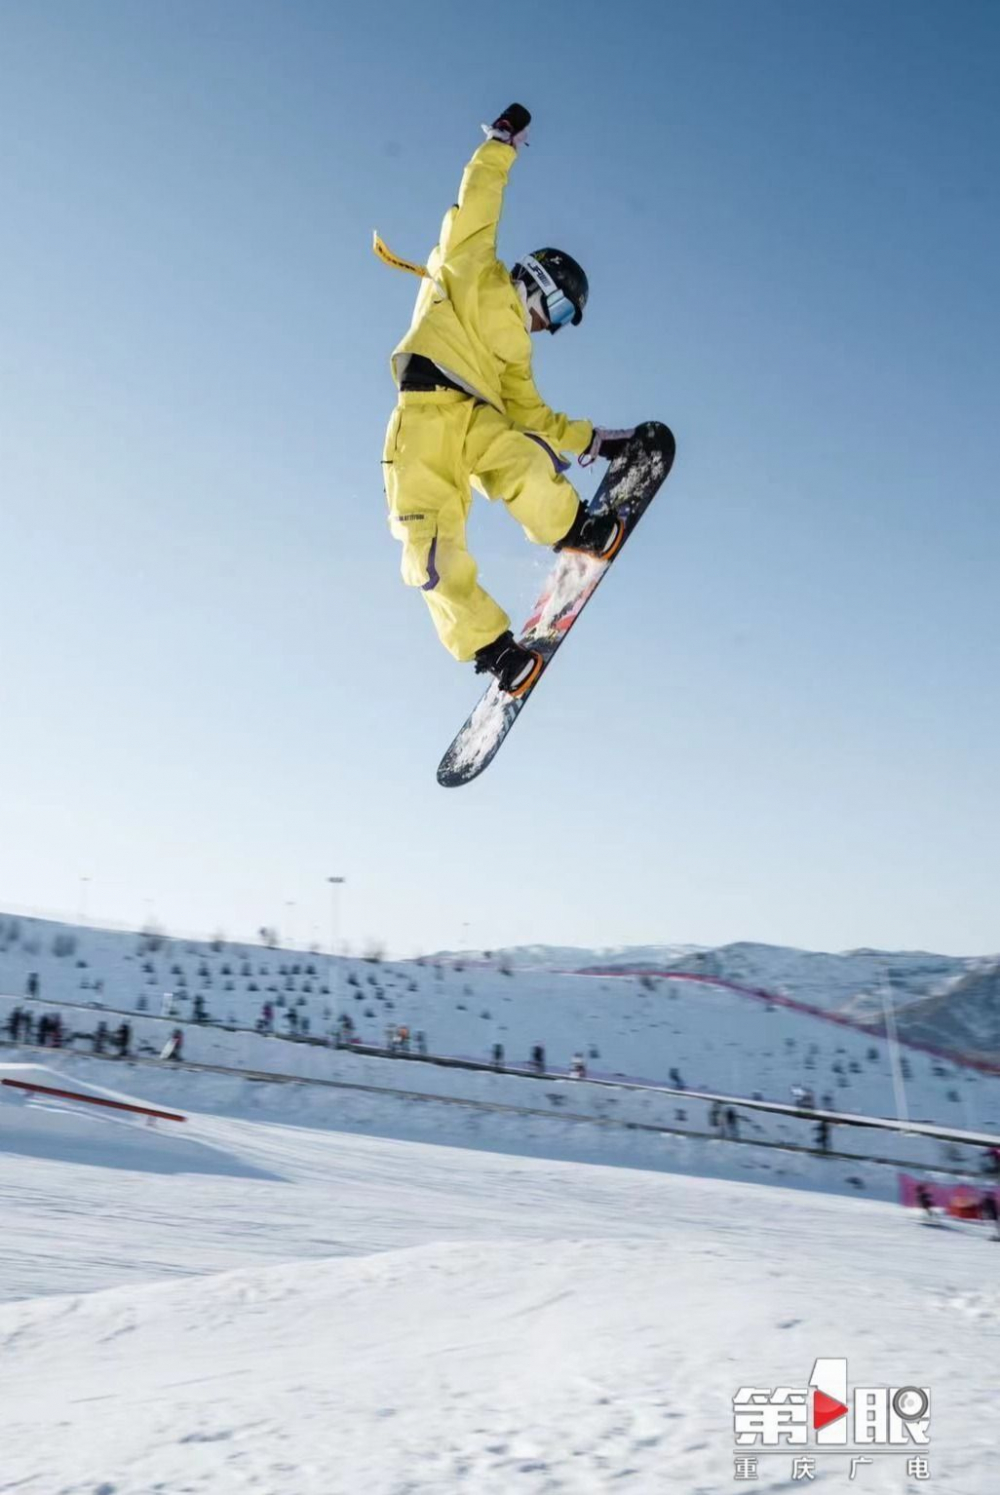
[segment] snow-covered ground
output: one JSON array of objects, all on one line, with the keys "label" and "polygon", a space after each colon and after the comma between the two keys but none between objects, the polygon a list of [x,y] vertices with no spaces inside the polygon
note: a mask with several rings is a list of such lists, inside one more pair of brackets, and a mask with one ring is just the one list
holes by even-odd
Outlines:
[{"label": "snow-covered ground", "polygon": [[[859,1008],[885,956],[823,957],[744,946],[710,953],[681,980],[646,976],[700,952],[572,952],[616,975],[567,974],[560,953],[376,963],[248,947],[176,942],[0,918],[0,1024],[19,1006],[39,1017],[60,1008],[71,1048],[3,1047],[0,1083],[0,1490],[25,1495],[458,1495],[626,1492],[714,1495],[734,1485],[732,1398],[739,1386],[805,1386],[815,1359],[847,1355],[852,1384],[930,1385],[934,1397],[929,1482],[892,1458],[858,1470],[820,1461],[813,1483],[830,1488],[979,1495],[995,1488],[995,1370],[1000,1361],[999,1247],[980,1224],[927,1229],[893,1203],[897,1168],[978,1170],[983,1147],[836,1124],[830,1157],[815,1153],[813,1120],[742,1107],[739,1143],[714,1136],[710,1104],[680,1087],[784,1101],[798,1082],[844,1111],[893,1116],[896,1102],[882,1039],[722,984],[757,986],[763,961],[776,994],[836,1013]],[[359,1037],[377,1045],[397,1023],[425,1032],[431,1053],[485,1060],[496,1042],[515,1066],[540,1042],[554,1071],[578,1051],[614,1085],[486,1072],[361,1054],[253,1031],[263,1001],[324,1037],[349,1012]],[[904,1072],[910,1116],[977,1131],[1000,1129],[1000,1077],[909,1049]],[[911,956],[891,979],[899,1013],[956,976],[932,956]],[[183,1114],[183,1123],[23,1090],[28,1082]],[[115,1026],[128,1014],[136,1061],[91,1055],[96,1024]],[[794,1484],[791,1451],[761,1460],[756,1488],[776,1493]],[[190,1070],[155,1060],[173,1026],[183,1027]],[[215,1022],[190,1022],[197,993]],[[674,1094],[621,1083],[630,1078],[672,1086]]]},{"label": "snow-covered ground", "polygon": [[[0,1153],[4,1231],[0,1243],[0,1413],[4,1436],[0,1488],[24,1495],[243,1495],[432,1495],[610,1491],[712,1495],[734,1485],[732,1397],[739,1386],[805,1385],[815,1358],[847,1355],[853,1384],[930,1385],[933,1396],[931,1482],[909,1480],[897,1458],[859,1469],[857,1489],[978,1495],[995,1489],[995,1389],[1000,1337],[997,1247],[975,1227],[927,1230],[896,1206],[817,1193],[518,1155],[512,1135],[505,1153],[395,1139],[342,1132],[337,1111],[317,1119],[318,1089],[140,1068],[126,1072],[138,1098],[187,1114],[185,1128],[135,1119],[127,1160],[111,1144],[121,1125],[62,1113],[67,1128],[80,1127],[78,1151],[39,1148],[36,1106],[18,1101],[0,1107],[7,1142],[29,1130],[33,1145]],[[111,1066],[59,1055],[50,1077],[66,1087],[99,1083]],[[775,1492],[791,1485],[791,1453],[761,1461],[758,1490]],[[831,1490],[849,1487],[842,1463],[820,1466],[814,1483]],[[164,1163],[171,1146],[204,1153],[198,1172]],[[397,1128],[407,1127],[413,1109],[398,1101]],[[197,1099],[209,1093],[215,1114],[199,1114]],[[260,1119],[266,1106],[280,1107],[281,1122]]]}]

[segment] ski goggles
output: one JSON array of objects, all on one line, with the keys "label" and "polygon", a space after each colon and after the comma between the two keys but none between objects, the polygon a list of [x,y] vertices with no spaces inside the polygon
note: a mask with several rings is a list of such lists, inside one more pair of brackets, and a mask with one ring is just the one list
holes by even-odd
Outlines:
[{"label": "ski goggles", "polygon": [[541,292],[549,325],[548,330],[553,333],[571,322],[576,315],[578,309],[559,287],[542,264],[533,255],[527,255],[521,262],[522,267],[529,273]]}]

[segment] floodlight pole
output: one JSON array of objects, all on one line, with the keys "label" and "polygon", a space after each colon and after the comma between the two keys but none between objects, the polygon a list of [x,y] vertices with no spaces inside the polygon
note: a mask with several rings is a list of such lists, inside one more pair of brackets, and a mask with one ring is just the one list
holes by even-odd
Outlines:
[{"label": "floodlight pole", "polygon": [[335,994],[335,982],[334,978],[335,960],[335,953],[339,930],[339,890],[346,882],[346,876],[328,876],[326,880],[331,889],[330,948],[328,966],[328,986],[332,1000]]}]

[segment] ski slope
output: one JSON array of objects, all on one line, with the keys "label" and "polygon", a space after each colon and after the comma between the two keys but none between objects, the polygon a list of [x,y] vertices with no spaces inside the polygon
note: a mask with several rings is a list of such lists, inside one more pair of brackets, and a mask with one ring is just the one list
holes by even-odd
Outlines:
[{"label": "ski slope", "polygon": [[[478,960],[468,954],[425,961],[376,962],[288,950],[160,938],[3,916],[0,920],[0,1022],[6,1021],[34,972],[42,1000],[70,1009],[65,1021],[86,1052],[99,1020],[113,1026],[128,1014],[139,1050],[158,1054],[176,1023],[185,1026],[185,1057],[199,1062],[314,1076],[343,1073],[343,1057],[289,1040],[291,1015],[309,1024],[309,1036],[326,1040],[346,1013],[362,1043],[385,1046],[389,1029],[401,1023],[425,1034],[430,1053],[487,1060],[495,1043],[503,1044],[507,1064],[524,1065],[535,1043],[543,1044],[549,1070],[565,1073],[574,1052],[583,1054],[592,1075],[667,1083],[674,1068],[689,1089],[788,1102],[792,1086],[805,1085],[836,1109],[891,1117],[897,1110],[886,1044],[881,1035],[843,1026],[832,1017],[853,1016],[878,1000],[873,989],[888,973],[903,1027],[907,1008],[976,964],[947,957],[860,951],[838,956],[746,944],[703,953],[663,946],[618,952],[532,949]],[[911,1048],[904,1063],[909,1117],[967,1130],[1000,1131],[1000,1076]],[[796,1010],[712,981],[759,988],[824,1011]],[[692,980],[620,974],[636,964],[644,968],[691,967]],[[274,1004],[276,1038],[254,1032],[264,1001]],[[567,974],[567,964],[609,967],[618,975]],[[190,1023],[197,995],[204,1001],[209,1023]]]},{"label": "ski slope", "polygon": [[[854,1382],[933,1387],[932,1488],[958,1495],[994,1490],[995,1372],[1000,1344],[999,1248],[974,1227],[930,1230],[891,1205],[714,1179],[562,1161],[464,1148],[346,1133],[298,1112],[296,1087],[257,1087],[280,1093],[283,1122],[197,1112],[199,1090],[235,1080],[152,1071],[188,1118],[189,1134],[137,1125],[128,1161],[113,1146],[117,1122],[87,1123],[87,1157],[39,1147],[34,1103],[0,1106],[4,1138],[34,1129],[31,1148],[0,1150],[0,1353],[4,1460],[0,1488],[24,1495],[244,1495],[432,1495],[610,1491],[712,1495],[733,1485],[732,1396],[739,1385],[804,1385],[816,1357],[847,1354]],[[861,1472],[869,1491],[912,1490],[895,1460]],[[770,1462],[758,1490],[788,1489],[790,1460]],[[166,1165],[164,1148],[201,1148],[201,1170]],[[82,1061],[60,1060],[67,1085]]]}]

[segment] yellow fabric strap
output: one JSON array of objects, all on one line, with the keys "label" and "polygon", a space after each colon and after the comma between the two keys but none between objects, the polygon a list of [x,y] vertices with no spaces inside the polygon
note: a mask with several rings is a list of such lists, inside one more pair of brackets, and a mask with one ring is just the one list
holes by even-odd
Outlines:
[{"label": "yellow fabric strap", "polygon": [[373,250],[377,257],[384,263],[399,270],[408,272],[422,278],[432,278],[429,272],[425,267],[401,258],[389,250],[376,231],[373,232]]}]

